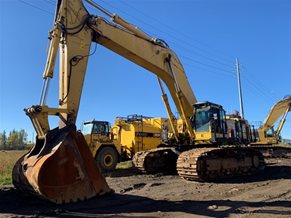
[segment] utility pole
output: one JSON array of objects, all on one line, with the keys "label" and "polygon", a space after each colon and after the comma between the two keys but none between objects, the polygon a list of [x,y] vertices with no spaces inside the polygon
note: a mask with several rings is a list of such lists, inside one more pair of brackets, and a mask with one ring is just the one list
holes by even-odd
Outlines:
[{"label": "utility pole", "polygon": [[243,102],[242,95],[241,83],[240,74],[240,67],[238,58],[236,58],[236,69],[237,73],[238,89],[239,94],[240,108],[240,113],[242,118],[244,118]]}]

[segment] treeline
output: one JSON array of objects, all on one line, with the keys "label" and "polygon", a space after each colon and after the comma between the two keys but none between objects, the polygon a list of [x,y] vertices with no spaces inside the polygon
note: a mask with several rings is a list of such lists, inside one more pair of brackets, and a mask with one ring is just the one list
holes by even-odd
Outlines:
[{"label": "treeline", "polygon": [[0,134],[0,150],[21,150],[27,148],[27,133],[23,129],[19,131],[15,130],[10,131],[8,135],[5,130],[1,133]]}]

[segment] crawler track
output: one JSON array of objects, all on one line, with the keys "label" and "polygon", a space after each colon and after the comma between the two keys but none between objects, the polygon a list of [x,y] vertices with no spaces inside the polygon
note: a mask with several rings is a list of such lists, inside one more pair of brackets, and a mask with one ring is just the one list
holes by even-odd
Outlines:
[{"label": "crawler track", "polygon": [[265,168],[265,163],[262,155],[259,151],[249,148],[236,148],[228,147],[226,148],[200,148],[192,149],[188,151],[181,153],[177,161],[177,170],[179,175],[183,178],[187,180],[194,181],[209,181],[218,180],[229,177],[242,175],[249,174],[253,174]]},{"label": "crawler track", "polygon": [[176,173],[176,162],[179,155],[179,154],[175,149],[170,147],[171,148],[159,148],[153,149],[146,151],[137,152],[134,156],[132,161],[133,161],[134,166],[139,170],[145,173],[153,174],[156,173],[160,173],[169,174]]}]

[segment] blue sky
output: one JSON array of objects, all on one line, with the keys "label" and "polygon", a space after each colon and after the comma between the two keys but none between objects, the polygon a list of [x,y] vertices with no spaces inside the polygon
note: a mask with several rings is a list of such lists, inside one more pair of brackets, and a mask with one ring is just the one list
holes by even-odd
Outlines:
[{"label": "blue sky", "polygon": [[[235,57],[240,59],[245,117],[253,124],[263,121],[272,105],[291,92],[291,1],[287,0],[174,0],[101,0],[95,1],[108,10],[118,14],[129,22],[135,24],[154,37],[164,39],[181,59],[193,90],[199,101],[207,100],[223,105],[228,114],[235,110],[239,110],[239,105],[235,67]],[[28,117],[24,114],[23,109],[39,103],[42,81],[42,74],[45,67],[48,31],[53,27],[54,5],[55,0],[0,0],[0,130],[24,129],[28,132],[30,141],[34,130]],[[125,116],[129,114],[141,114],[147,116],[166,116],[157,81],[154,75],[125,59],[98,45],[96,53],[90,56],[77,123],[78,128],[81,122],[92,119],[114,121],[115,116]],[[58,76],[57,73],[49,89],[48,105],[57,108]],[[282,132],[283,137],[291,139],[291,116],[289,116]],[[101,15],[99,11],[93,9],[86,5],[91,13]],[[52,127],[56,126],[57,120],[51,119]]]}]

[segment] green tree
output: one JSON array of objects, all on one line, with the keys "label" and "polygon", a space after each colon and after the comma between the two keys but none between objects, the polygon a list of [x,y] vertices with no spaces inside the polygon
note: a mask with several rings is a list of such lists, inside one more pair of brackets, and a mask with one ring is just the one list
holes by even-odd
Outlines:
[{"label": "green tree", "polygon": [[0,150],[4,150],[7,143],[7,139],[6,132],[5,130],[1,133],[0,134]]},{"label": "green tree", "polygon": [[0,149],[9,150],[20,150],[25,149],[25,148],[27,141],[27,133],[22,129],[19,131],[18,131],[14,129],[9,133],[8,137],[6,136],[6,132],[0,133]]},{"label": "green tree", "polygon": [[15,149],[16,146],[17,148],[18,138],[18,134],[16,130],[14,128],[9,134],[7,141],[7,146],[5,147],[7,150],[11,150]]},{"label": "green tree", "polygon": [[24,129],[21,129],[18,133],[18,139],[17,146],[18,148],[16,149],[21,149],[21,150],[25,148],[25,146],[27,139],[27,134]]}]

